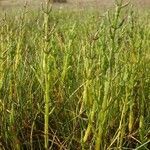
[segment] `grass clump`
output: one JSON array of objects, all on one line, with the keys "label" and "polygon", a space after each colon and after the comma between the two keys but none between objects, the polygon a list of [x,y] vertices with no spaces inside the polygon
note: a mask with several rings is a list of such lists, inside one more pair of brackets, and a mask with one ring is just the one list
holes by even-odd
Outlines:
[{"label": "grass clump", "polygon": [[73,150],[80,149],[93,149],[97,150],[118,149],[150,149],[150,93],[150,52],[149,48],[150,42],[149,37],[150,37],[149,14],[146,12],[142,13],[134,10],[122,2],[116,1],[116,10],[110,10],[102,16],[99,12],[79,12],[51,11],[51,7],[45,7],[39,12],[31,12],[24,8],[20,15],[16,15],[4,14],[0,22],[0,122],[0,149],[7,149],[69,149]]}]

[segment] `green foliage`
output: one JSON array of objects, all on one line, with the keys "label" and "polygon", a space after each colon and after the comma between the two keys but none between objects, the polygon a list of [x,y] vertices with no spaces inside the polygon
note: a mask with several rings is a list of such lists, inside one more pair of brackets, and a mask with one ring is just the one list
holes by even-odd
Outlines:
[{"label": "green foliage", "polygon": [[79,11],[77,12],[53,11],[48,7],[43,9],[39,12],[30,12],[26,8],[19,14],[4,14],[0,22],[0,149],[36,149],[70,149],[72,150],[83,149],[107,150],[112,149],[149,149],[150,127],[150,46],[150,32],[149,15],[145,12],[138,12],[129,7],[128,8],[119,1],[116,1],[116,11],[109,11],[102,16],[99,12]]}]

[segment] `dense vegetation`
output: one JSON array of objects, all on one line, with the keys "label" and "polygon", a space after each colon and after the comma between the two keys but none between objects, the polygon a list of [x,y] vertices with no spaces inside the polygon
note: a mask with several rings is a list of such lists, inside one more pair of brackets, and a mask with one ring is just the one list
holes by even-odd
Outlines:
[{"label": "dense vegetation", "polygon": [[43,7],[41,11],[37,12],[31,12],[25,7],[20,14],[16,13],[8,14],[1,14],[0,27],[0,149],[5,150],[33,149],[74,150],[79,150],[83,149],[87,150],[134,149],[148,150],[150,147],[150,50],[150,18],[149,13],[144,11],[138,12],[129,6],[116,2],[116,9],[109,11],[102,15],[100,12],[86,11],[80,11],[76,12],[51,10],[48,5]]}]

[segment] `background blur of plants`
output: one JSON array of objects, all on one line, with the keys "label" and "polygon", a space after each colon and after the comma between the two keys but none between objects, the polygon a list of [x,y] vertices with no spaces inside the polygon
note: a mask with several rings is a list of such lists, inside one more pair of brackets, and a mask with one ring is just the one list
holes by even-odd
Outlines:
[{"label": "background blur of plants", "polygon": [[[86,9],[96,9],[101,10],[109,8],[113,6],[115,0],[52,0],[55,2],[54,5],[54,6],[58,8],[60,7],[69,9],[73,10]],[[19,8],[26,2],[33,8],[37,8],[41,7],[41,3],[42,3],[46,0],[0,0],[1,2],[1,4],[0,11],[2,7],[4,9],[8,8],[12,8],[12,7],[16,9]],[[142,8],[149,8],[150,5],[150,1],[148,0],[131,0],[130,2],[137,7]],[[124,0],[126,1],[128,0]]]},{"label": "background blur of plants", "polygon": [[146,150],[150,149],[150,52],[150,16],[148,10],[139,10],[134,9],[128,4],[116,0],[115,8],[111,9],[103,14],[96,10],[80,10],[76,11],[51,9],[48,5],[43,7],[38,11],[31,11],[25,6],[20,12],[14,11],[11,13],[5,12],[1,12],[0,25],[0,149],[5,150],[33,149],[76,150],[84,150],[137,149]]}]

